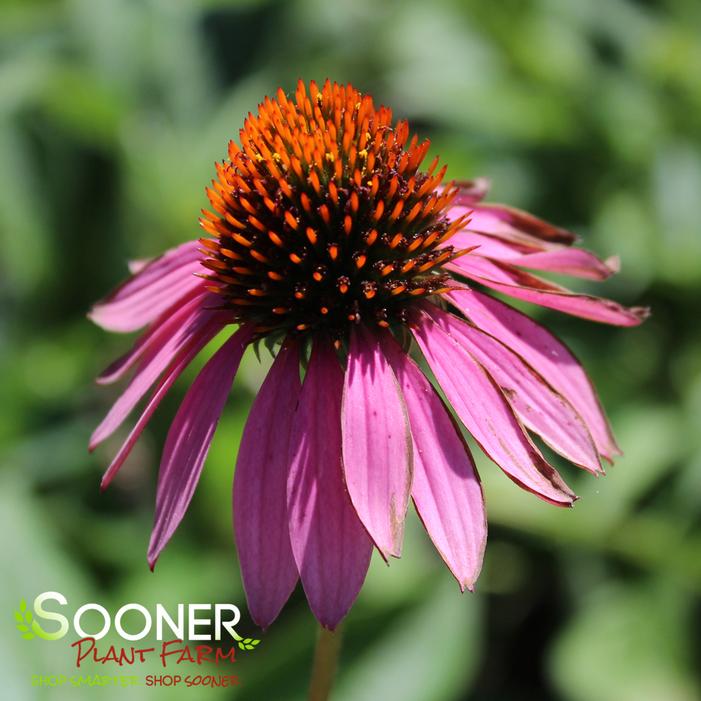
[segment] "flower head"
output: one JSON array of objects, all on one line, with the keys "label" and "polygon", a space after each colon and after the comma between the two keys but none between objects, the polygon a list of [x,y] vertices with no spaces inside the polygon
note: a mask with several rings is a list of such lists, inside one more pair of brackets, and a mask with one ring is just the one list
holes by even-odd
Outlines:
[{"label": "flower head", "polygon": [[430,144],[415,137],[409,142],[408,123],[393,124],[389,108],[375,109],[372,98],[350,87],[327,84],[320,91],[313,82],[309,94],[302,82],[293,101],[279,89],[276,101],[266,99],[256,116],[249,115],[240,134],[241,148],[231,141],[229,149],[230,163],[217,164],[218,179],[207,192],[215,212],[205,212],[200,224],[214,238],[201,240],[208,257],[203,264],[210,270],[211,290],[223,298],[223,306],[233,313],[234,322],[253,324],[256,334],[317,334],[324,331],[338,340],[346,338],[352,325],[362,320],[367,325],[388,328],[393,321],[406,323],[408,307],[420,298],[446,292],[449,275],[442,267],[457,255],[448,241],[467,218],[466,214],[452,221],[448,217],[448,208],[458,189],[454,187],[439,189],[446,167],[435,173],[439,160],[434,160],[426,173],[419,170]]},{"label": "flower head", "polygon": [[[196,377],[170,427],[159,472],[155,520],[148,556],[152,568],[186,511],[246,346],[265,338],[276,358],[253,404],[242,438],[235,472],[233,501],[235,536],[251,615],[263,627],[272,623],[300,578],[311,607],[321,624],[333,628],[345,616],[361,588],[374,548],[385,559],[401,555],[404,519],[411,498],[428,533],[462,589],[472,588],[480,570],[486,535],[486,518],[479,478],[453,412],[483,450],[517,485],[556,505],[570,506],[577,497],[530,439],[536,433],[555,451],[588,472],[601,473],[600,457],[611,461],[619,452],[598,399],[582,367],[563,343],[527,316],[482,291],[486,288],[590,320],[624,326],[640,324],[647,311],[571,291],[524,270],[538,270],[601,280],[616,272],[616,260],[604,261],[573,245],[575,236],[517,209],[483,202],[487,187],[484,181],[444,185],[436,161],[421,171],[428,147],[366,94],[328,82],[321,89],[299,83],[294,100],[280,91],[250,115],[208,193],[213,210],[204,212],[200,223],[209,236],[183,244],[151,262],[133,264],[133,277],[92,309],[91,319],[108,330],[128,332],[147,327],[132,349],[100,375],[99,382],[109,384],[132,372],[131,381],[93,434],[93,447],[115,431],[148,393],[143,411],[102,479],[105,487],[122,465],[165,394],[196,355],[225,327],[238,326]],[[422,355],[451,407],[447,406],[413,357]]]}]

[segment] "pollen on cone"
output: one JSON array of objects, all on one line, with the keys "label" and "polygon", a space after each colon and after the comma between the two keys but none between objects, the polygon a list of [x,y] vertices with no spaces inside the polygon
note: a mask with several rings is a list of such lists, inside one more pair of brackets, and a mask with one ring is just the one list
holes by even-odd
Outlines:
[{"label": "pollen on cone", "polygon": [[337,339],[348,335],[350,321],[388,327],[388,320],[402,321],[404,308],[414,297],[434,295],[445,288],[446,274],[439,264],[449,261],[452,248],[444,248],[445,257],[438,263],[432,252],[457,229],[445,216],[456,191],[451,185],[436,194],[446,170],[435,175],[418,170],[429,146],[415,137],[407,144],[409,132],[407,122],[392,123],[391,109],[375,106],[371,98],[352,88],[327,81],[323,86],[299,84],[293,100],[281,94],[260,104],[257,115],[249,115],[240,134],[241,146],[229,149],[230,160],[217,164],[217,179],[208,192],[214,212],[204,212],[201,225],[213,239],[204,239],[209,276],[238,323],[251,322],[267,332],[311,332],[324,329]]}]

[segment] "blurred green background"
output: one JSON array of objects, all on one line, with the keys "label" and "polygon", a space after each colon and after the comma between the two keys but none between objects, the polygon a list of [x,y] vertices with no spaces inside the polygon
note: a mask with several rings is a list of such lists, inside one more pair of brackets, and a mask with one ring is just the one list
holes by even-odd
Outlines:
[{"label": "blurred green background", "polygon": [[[239,656],[240,690],[41,690],[30,687],[30,674],[70,673],[74,657],[65,644],[21,640],[11,615],[19,600],[49,589],[65,592],[72,606],[96,600],[114,610],[122,603],[244,601],[231,534],[230,485],[240,431],[263,370],[252,355],[245,361],[188,516],[152,575],[145,562],[160,447],[186,382],[164,404],[111,489],[100,496],[99,478],[124,433],[90,456],[85,452],[89,434],[116,395],[115,389],[97,389],[91,379],[129,345],[129,339],[103,333],[84,318],[89,305],[126,275],[126,259],[151,255],[195,235],[205,187],[248,111],[279,86],[292,91],[298,77],[352,82],[410,120],[460,179],[484,174],[493,180],[492,198],[523,207],[582,234],[584,244],[605,256],[620,253],[624,271],[597,291],[629,304],[650,304],[654,316],[638,330],[620,330],[533,309],[574,348],[595,380],[626,456],[602,480],[562,467],[582,498],[571,512],[550,507],[516,488],[492,465],[480,460],[490,518],[490,540],[477,594],[461,596],[412,514],[404,557],[388,569],[376,561],[348,622],[336,699],[424,701],[691,701],[700,698],[701,486],[701,230],[701,4],[696,0],[353,1],[97,0],[3,0],[0,5],[0,528],[2,543],[0,695],[6,699],[169,698],[303,699],[316,628],[299,590],[255,652]],[[244,614],[243,632],[258,635]]]}]

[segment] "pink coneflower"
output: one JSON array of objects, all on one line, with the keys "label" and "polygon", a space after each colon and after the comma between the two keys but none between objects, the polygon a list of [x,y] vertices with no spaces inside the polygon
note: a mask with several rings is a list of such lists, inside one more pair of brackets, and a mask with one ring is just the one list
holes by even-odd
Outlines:
[{"label": "pink coneflower", "polygon": [[[203,211],[201,225],[209,237],[187,242],[151,262],[134,264],[132,277],[91,311],[91,319],[108,331],[130,332],[147,327],[131,351],[100,375],[99,383],[110,384],[133,370],[132,379],[92,437],[92,448],[112,434],[150,391],[145,408],[102,480],[105,487],[112,480],[168,390],[196,355],[226,327],[233,331],[204,367],[188,391],[166,439],[158,480],[155,521],[147,558],[152,568],[187,510],[244,350],[263,340],[276,358],[255,400],[243,434],[235,472],[233,503],[235,537],[251,616],[262,628],[271,624],[300,579],[312,610],[322,625],[333,629],[349,610],[364,582],[373,548],[385,559],[401,555],[405,516],[410,498],[435,546],[463,590],[472,589],[481,567],[487,529],[481,482],[452,411],[487,455],[519,486],[556,505],[570,506],[577,497],[532,441],[531,432],[571,462],[595,474],[619,452],[598,399],[582,367],[563,343],[527,316],[482,291],[487,287],[509,296],[596,321],[622,326],[639,325],[647,311],[570,291],[523,269],[601,280],[615,272],[617,265],[573,246],[574,235],[514,208],[483,202],[485,182],[441,184],[446,168],[419,170],[430,143],[410,137],[407,122],[392,123],[392,112],[349,86],[299,83],[293,100],[280,91],[249,116],[208,192],[213,211]],[[447,407],[417,360],[422,356],[448,401]]]}]

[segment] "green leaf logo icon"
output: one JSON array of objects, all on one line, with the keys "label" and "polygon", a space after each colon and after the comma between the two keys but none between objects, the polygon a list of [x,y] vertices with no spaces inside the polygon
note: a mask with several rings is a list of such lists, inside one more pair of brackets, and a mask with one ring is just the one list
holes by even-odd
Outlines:
[{"label": "green leaf logo icon", "polygon": [[254,650],[261,641],[257,639],[248,638],[244,638],[238,642],[238,645],[241,650]]},{"label": "green leaf logo icon", "polygon": [[30,640],[36,637],[46,640],[57,640],[62,635],[46,633],[40,626],[34,618],[31,610],[28,608],[26,600],[23,598],[20,602],[19,610],[13,611],[17,629],[24,639]]},{"label": "green leaf logo icon", "polygon": [[32,631],[32,623],[34,623],[32,613],[28,610],[26,600],[21,598],[19,611],[14,611],[14,615],[16,622],[16,626],[24,639],[33,639],[36,633]]},{"label": "green leaf logo icon", "polygon": [[237,642],[239,649],[248,651],[253,650],[262,642],[258,639],[254,639],[249,637],[243,638],[234,631],[232,631],[232,635]]}]

